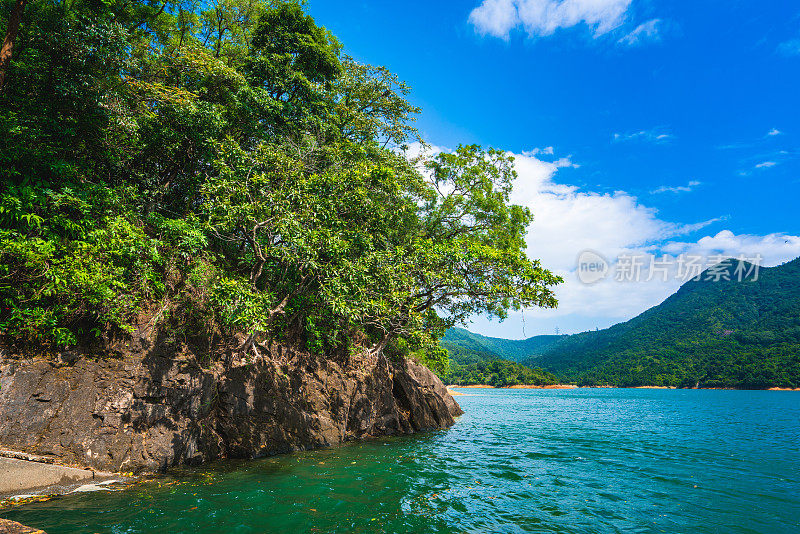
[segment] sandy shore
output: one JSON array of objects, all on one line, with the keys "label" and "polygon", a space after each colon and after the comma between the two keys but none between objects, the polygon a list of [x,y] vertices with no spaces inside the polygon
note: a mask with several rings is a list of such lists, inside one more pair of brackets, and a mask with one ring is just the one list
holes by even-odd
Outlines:
[{"label": "sandy shore", "polygon": [[552,385],[520,385],[506,386],[502,389],[575,389],[579,387],[577,385],[569,384],[554,384]]},{"label": "sandy shore", "polygon": [[[496,389],[573,389],[578,388],[578,386],[569,384],[556,384],[552,385],[522,385],[504,386]],[[452,388],[469,389],[495,389],[494,386],[483,384],[478,385],[450,385],[446,386],[450,391]],[[464,395],[461,393],[451,391],[451,394],[459,394]]]},{"label": "sandy shore", "polygon": [[[496,389],[600,389],[680,389],[675,386],[659,386],[651,385],[626,387],[605,385],[589,386],[580,386],[569,384],[556,384],[543,386],[531,385],[518,385],[501,387]],[[452,388],[467,389],[495,389],[495,387],[487,384],[482,384],[478,385],[450,385],[446,386],[452,395],[465,395],[452,389]],[[787,388],[773,387],[760,390],[761,391],[800,391],[800,388]],[[728,390],[740,390],[737,388],[686,388],[684,389]]]}]

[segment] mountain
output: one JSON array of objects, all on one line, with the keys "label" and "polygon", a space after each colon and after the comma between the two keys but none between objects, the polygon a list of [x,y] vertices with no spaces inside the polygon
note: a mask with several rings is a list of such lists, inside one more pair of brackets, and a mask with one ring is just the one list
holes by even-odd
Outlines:
[{"label": "mountain", "polygon": [[741,281],[736,280],[736,262],[729,260],[717,271],[726,273],[732,280],[709,281],[704,275],[699,281],[689,281],[661,304],[624,323],[606,329],[564,337],[523,362],[535,365],[553,373],[561,379],[585,385],[605,384],[621,386],[647,385],[754,388],[779,387],[800,387],[800,258],[777,267],[764,268]]},{"label": "mountain", "polygon": [[550,335],[541,335],[522,340],[511,340],[484,336],[470,332],[464,329],[454,327],[447,331],[441,342],[441,346],[447,349],[451,359],[461,364],[475,363],[479,361],[486,361],[502,359],[520,362],[542,354],[549,347],[566,336]]},{"label": "mountain", "polygon": [[564,336],[547,335],[537,336],[523,340],[511,340],[483,336],[460,328],[450,328],[441,341],[441,346],[447,349],[450,360],[449,370],[441,377],[445,382],[459,385],[488,384],[499,387],[522,384],[533,385],[545,385],[558,383],[555,376],[538,368],[534,368],[518,363],[522,360],[537,356]]}]

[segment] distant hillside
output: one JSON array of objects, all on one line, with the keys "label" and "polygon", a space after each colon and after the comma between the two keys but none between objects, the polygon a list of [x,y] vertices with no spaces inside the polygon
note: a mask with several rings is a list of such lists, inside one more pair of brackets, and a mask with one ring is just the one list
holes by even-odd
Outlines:
[{"label": "distant hillside", "polygon": [[549,385],[559,383],[554,375],[539,368],[532,368],[519,363],[506,360],[493,359],[464,365],[452,362],[448,371],[442,378],[447,384],[468,385],[482,384],[498,387],[521,385]]},{"label": "distant hillside", "polygon": [[461,328],[451,328],[446,333],[441,342],[442,346],[447,349],[451,359],[461,364],[467,364],[493,360],[502,359],[518,362],[540,355],[549,347],[566,336],[546,335],[535,336],[524,340],[510,340],[483,336]]},{"label": "distant hillside", "polygon": [[[664,302],[629,321],[604,330],[568,336],[549,346],[541,354],[525,361],[557,374],[559,378],[585,384],[607,384],[623,386],[649,385],[758,388],[773,387],[800,387],[800,258],[778,267],[761,269],[757,280],[712,282],[704,280],[688,282]],[[732,274],[735,266],[730,261],[727,270]]]}]

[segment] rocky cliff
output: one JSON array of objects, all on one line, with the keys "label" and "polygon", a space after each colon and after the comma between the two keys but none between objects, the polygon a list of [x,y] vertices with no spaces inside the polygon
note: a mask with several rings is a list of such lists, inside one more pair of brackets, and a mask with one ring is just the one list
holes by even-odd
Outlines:
[{"label": "rocky cliff", "polygon": [[62,462],[107,471],[141,472],[160,470],[180,464],[192,465],[220,458],[251,458],[304,449],[324,447],[373,436],[401,434],[449,427],[462,412],[435,374],[412,361],[392,362],[382,355],[353,358],[346,362],[334,362],[275,344],[259,360],[234,364],[206,363],[191,354],[179,356],[161,351],[132,351],[112,357],[92,358],[78,354],[63,354],[56,358],[0,358],[0,448],[56,457]]}]

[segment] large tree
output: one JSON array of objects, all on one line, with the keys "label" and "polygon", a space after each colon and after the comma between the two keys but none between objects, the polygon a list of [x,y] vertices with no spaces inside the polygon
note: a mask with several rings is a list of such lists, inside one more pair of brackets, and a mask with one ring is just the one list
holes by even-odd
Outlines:
[{"label": "large tree", "polygon": [[8,21],[7,28],[3,42],[0,48],[0,92],[3,88],[7,71],[10,64],[13,53],[13,48],[18,35],[21,22],[27,0],[15,0]]},{"label": "large tree", "polygon": [[176,340],[221,340],[242,353],[262,356],[261,343],[280,336],[320,354],[346,354],[353,351],[407,355],[443,362],[437,340],[448,326],[477,313],[503,318],[513,308],[556,305],[551,288],[559,279],[526,256],[524,236],[532,214],[508,200],[515,176],[512,158],[500,151],[471,146],[411,162],[403,151],[407,144],[421,141],[412,121],[419,110],[408,101],[409,88],[385,68],[361,64],[340,54],[341,44],[294,2],[217,0],[197,6],[181,2],[114,2],[37,0],[29,5],[0,102],[5,112],[0,117],[0,334],[11,340],[63,346],[124,335],[141,319]]}]

